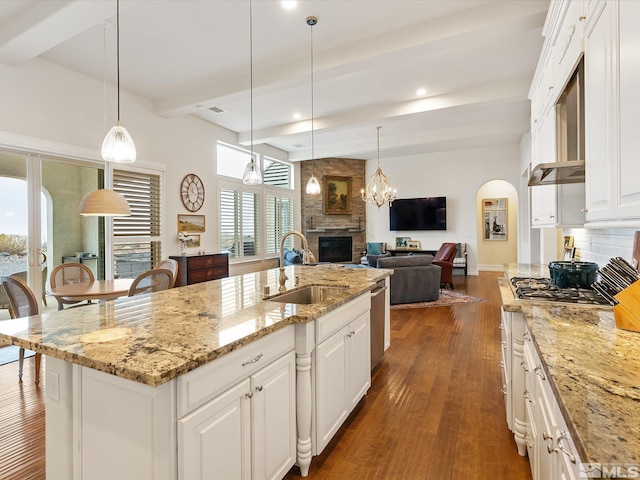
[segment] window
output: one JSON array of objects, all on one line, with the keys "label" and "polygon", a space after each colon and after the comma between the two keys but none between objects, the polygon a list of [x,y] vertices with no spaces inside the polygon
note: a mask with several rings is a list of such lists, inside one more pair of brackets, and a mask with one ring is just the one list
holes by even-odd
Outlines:
[{"label": "window", "polygon": [[[218,142],[217,147],[217,174],[231,179],[219,186],[220,224],[219,233],[220,251],[228,252],[231,258],[242,259],[255,259],[267,255],[273,256],[279,254],[279,243],[282,235],[294,228],[294,211],[295,205],[293,187],[293,164],[268,157],[262,157],[263,184],[258,186],[245,186],[241,181],[246,166],[250,158],[250,151],[238,147]],[[293,247],[293,238],[286,240],[289,247]],[[260,156],[255,154],[256,162],[260,165]]]},{"label": "window", "polygon": [[230,188],[221,188],[219,201],[220,209],[220,246],[222,252],[228,252],[231,258],[256,256],[260,253],[258,238],[260,213],[259,215],[260,195],[253,192]]},{"label": "window", "polygon": [[264,164],[263,181],[265,185],[286,187],[289,188],[293,188],[292,181],[292,166],[291,164],[276,160],[268,157],[264,157]]},{"label": "window", "polygon": [[161,196],[160,191],[161,179],[159,174],[117,170],[113,170],[113,189],[124,196],[130,205],[132,215],[128,217],[114,217],[113,226],[114,278],[134,278],[139,274],[155,266],[162,259],[161,244]]},{"label": "window", "polygon": [[[245,168],[251,157],[250,151],[219,142],[217,144],[217,174],[242,180]],[[259,165],[259,159],[254,152],[255,160]]]},{"label": "window", "polygon": [[[285,198],[267,194],[266,199],[266,254],[278,254],[282,235],[293,229],[294,223],[294,203],[292,198]],[[289,248],[293,248],[293,238],[289,237],[286,242]]]}]

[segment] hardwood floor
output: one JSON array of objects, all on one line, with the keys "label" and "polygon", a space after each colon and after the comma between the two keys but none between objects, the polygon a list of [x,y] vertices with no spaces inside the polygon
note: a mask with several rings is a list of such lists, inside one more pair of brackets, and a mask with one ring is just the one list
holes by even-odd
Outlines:
[{"label": "hardwood floor", "polygon": [[[499,273],[483,272],[478,276],[454,277],[455,289],[483,299],[488,302],[421,309],[391,310],[392,343],[381,364],[374,373],[370,390],[354,413],[321,455],[313,458],[308,479],[321,480],[346,479],[388,480],[501,479],[517,480],[531,479],[528,460],[518,455],[512,433],[507,429],[499,366],[500,356],[500,299],[497,284]],[[301,478],[297,467],[293,467],[286,478],[290,480]]]},{"label": "hardwood floor", "polygon": [[[321,455],[313,458],[309,478],[326,480],[351,478],[371,480],[466,479],[492,479],[526,480],[531,478],[527,459],[518,455],[512,434],[507,429],[499,368],[500,354],[498,273],[483,272],[478,276],[454,277],[455,289],[488,300],[487,302],[421,309],[392,310],[392,345],[374,374],[371,388],[354,413]],[[33,357],[25,361],[24,384],[17,384],[17,363],[0,366],[0,479],[44,479],[44,374],[39,388],[33,384]],[[290,480],[300,478],[298,467],[293,467],[286,478]]]}]

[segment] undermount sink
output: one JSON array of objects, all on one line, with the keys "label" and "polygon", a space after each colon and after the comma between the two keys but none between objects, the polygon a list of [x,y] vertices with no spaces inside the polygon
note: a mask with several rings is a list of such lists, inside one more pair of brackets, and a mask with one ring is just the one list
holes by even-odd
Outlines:
[{"label": "undermount sink", "polygon": [[284,303],[303,304],[313,304],[325,301],[344,292],[345,288],[341,287],[311,285],[277,295],[266,300]]}]

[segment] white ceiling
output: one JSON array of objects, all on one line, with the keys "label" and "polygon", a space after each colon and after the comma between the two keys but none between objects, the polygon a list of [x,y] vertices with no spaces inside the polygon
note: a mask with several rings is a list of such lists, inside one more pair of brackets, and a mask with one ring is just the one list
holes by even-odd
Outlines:
[{"label": "white ceiling", "polygon": [[[314,70],[314,157],[375,158],[377,125],[381,125],[381,157],[518,142],[529,127],[529,103],[527,95],[542,42],[541,30],[550,0],[300,0],[293,10],[285,10],[277,0],[253,0],[253,143],[266,143],[289,152],[291,160],[311,159],[311,29],[304,20],[311,14],[319,18],[313,30]],[[250,21],[248,0],[120,0],[121,88],[153,100],[155,114],[166,117],[193,115],[239,133],[240,143],[250,144]],[[0,5],[0,62],[15,67],[36,57],[115,85],[115,0],[1,0]],[[425,87],[429,92],[423,97],[416,96],[417,87]],[[122,121],[126,127],[126,104],[122,104]],[[207,110],[217,106],[227,112],[219,114]],[[293,120],[294,111],[301,115],[301,120]]]}]

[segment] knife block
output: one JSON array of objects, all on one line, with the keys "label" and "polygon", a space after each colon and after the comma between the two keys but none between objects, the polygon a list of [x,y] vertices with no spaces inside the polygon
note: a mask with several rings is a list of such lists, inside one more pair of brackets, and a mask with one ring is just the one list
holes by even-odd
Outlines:
[{"label": "knife block", "polygon": [[640,332],[640,280],[635,282],[625,289],[616,294],[614,298],[619,302],[613,309],[617,328],[638,332]]}]

